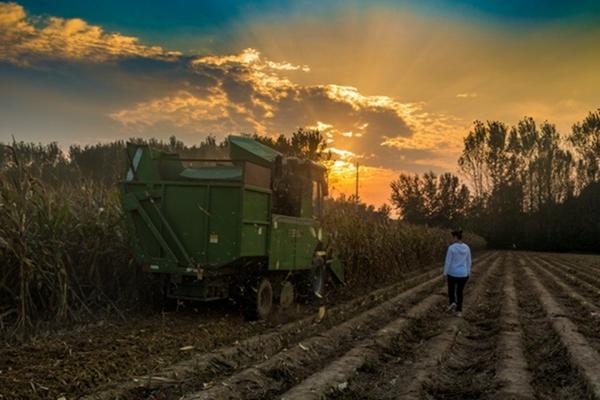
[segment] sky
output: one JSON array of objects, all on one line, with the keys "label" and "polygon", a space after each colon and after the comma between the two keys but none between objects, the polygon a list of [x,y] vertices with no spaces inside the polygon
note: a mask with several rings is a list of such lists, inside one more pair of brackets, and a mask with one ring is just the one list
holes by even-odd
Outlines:
[{"label": "sky", "polygon": [[600,1],[502,1],[474,0],[366,1],[277,1],[273,0],[194,2],[180,0],[139,2],[109,0],[90,2],[72,0],[0,2],[0,142],[18,140],[82,145],[134,137],[177,137],[192,145],[210,134],[220,139],[230,134],[253,133],[268,135],[289,134],[300,127],[317,128],[325,135],[336,160],[331,182],[335,194],[354,192],[354,161],[361,164],[361,200],[378,205],[389,200],[389,182],[402,172],[457,172],[456,161],[462,148],[462,142],[474,120],[500,120],[512,125],[525,116],[554,123],[565,135],[575,123],[600,106]]}]

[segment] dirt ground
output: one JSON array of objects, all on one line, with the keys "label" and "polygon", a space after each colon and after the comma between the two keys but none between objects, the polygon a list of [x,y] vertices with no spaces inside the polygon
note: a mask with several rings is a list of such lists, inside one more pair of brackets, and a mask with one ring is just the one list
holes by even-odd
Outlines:
[{"label": "dirt ground", "polygon": [[490,252],[477,256],[466,291],[465,309],[461,318],[446,310],[445,286],[438,267],[361,296],[330,298],[323,317],[315,304],[298,306],[290,312],[275,314],[271,320],[249,323],[226,302],[204,306],[189,304],[182,310],[143,316],[124,322],[99,321],[95,324],[35,338],[26,343],[0,348],[0,399],[280,399],[588,399],[600,399],[600,256],[517,252]]}]

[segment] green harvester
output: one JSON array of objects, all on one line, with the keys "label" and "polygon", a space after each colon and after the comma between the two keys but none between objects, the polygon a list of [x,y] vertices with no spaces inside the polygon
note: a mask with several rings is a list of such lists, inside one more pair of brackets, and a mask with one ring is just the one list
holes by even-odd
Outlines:
[{"label": "green harvester", "polygon": [[282,307],[290,306],[298,294],[321,297],[327,275],[340,282],[344,281],[342,264],[331,253],[329,238],[320,223],[323,199],[327,194],[326,169],[310,160],[288,157],[248,137],[229,136],[229,159],[203,159],[185,158],[144,145],[129,143],[126,148],[130,167],[121,185],[122,203],[130,230],[136,260],[159,280],[166,298],[205,301],[230,298],[239,302],[249,318],[265,318],[277,302]]}]

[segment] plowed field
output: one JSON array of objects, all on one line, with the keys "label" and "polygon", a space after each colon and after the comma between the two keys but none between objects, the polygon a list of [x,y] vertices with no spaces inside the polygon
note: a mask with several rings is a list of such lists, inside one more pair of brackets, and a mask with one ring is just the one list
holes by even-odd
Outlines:
[{"label": "plowed field", "polygon": [[0,399],[56,399],[62,397],[92,399],[388,399],[600,399],[600,257],[520,252],[489,252],[476,257],[466,290],[464,314],[461,318],[446,310],[447,302],[440,266],[364,296],[327,305],[325,314],[310,306],[296,309],[291,315],[274,317],[270,322],[248,323],[226,306],[151,316],[119,325],[106,323],[37,339],[29,344],[3,348],[0,353]]}]

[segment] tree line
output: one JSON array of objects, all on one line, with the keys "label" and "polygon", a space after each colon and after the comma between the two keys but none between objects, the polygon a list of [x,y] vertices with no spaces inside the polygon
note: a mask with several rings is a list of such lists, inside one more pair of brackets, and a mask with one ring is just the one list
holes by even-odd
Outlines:
[{"label": "tree line", "polygon": [[[588,114],[583,121],[575,123],[568,134],[562,136],[553,124],[546,122],[539,124],[532,118],[524,118],[512,127],[498,121],[476,122],[464,140],[464,148],[457,162],[461,177],[451,173],[437,174],[430,172],[421,175],[401,174],[391,185],[391,202],[405,222],[448,228],[459,227],[481,234],[493,247],[513,247],[543,250],[572,250],[599,251],[600,223],[600,109]],[[120,141],[82,146],[74,145],[63,151],[55,142],[46,145],[13,141],[9,144],[0,144],[0,170],[5,178],[19,180],[17,164],[27,169],[29,175],[58,186],[86,182],[110,186],[118,183],[127,167],[126,142]],[[300,129],[288,136],[273,137],[254,135],[255,139],[287,155],[303,157],[318,161],[328,157],[326,142],[320,131]],[[129,140],[190,157],[226,158],[228,151],[228,140],[218,141],[210,135],[195,145],[187,145],[173,136],[166,140],[135,138]],[[389,207],[383,207],[380,211],[389,216]]]},{"label": "tree line", "polygon": [[[64,150],[55,142],[46,144],[17,141],[10,143],[0,143],[0,172],[17,179],[16,173],[25,167],[29,175],[53,185],[66,185],[73,183],[89,182],[109,186],[116,185],[123,177],[129,162],[126,155],[126,141],[118,140],[117,141],[90,145],[72,145]],[[307,158],[317,161],[327,157],[326,142],[322,134],[317,130],[304,129],[300,128],[289,136],[281,135],[275,138],[261,135],[251,135],[254,139],[277,150],[286,155]],[[196,144],[187,145],[175,136],[171,136],[167,141],[154,138],[131,138],[127,141],[139,144],[145,144],[164,151],[176,153],[184,157],[207,158],[228,158],[228,140],[217,141],[215,137],[209,135]]]},{"label": "tree line", "polygon": [[391,201],[405,221],[447,227],[463,227],[484,236],[490,245],[501,248],[512,247],[540,250],[557,250],[600,251],[600,109],[588,114],[583,121],[575,123],[568,135],[561,135],[554,124],[547,122],[539,124],[532,118],[524,118],[512,127],[498,121],[476,122],[464,140],[463,150],[458,160],[458,167],[464,181],[454,174],[446,173],[439,176],[431,172],[421,175],[401,174],[391,185]]}]

